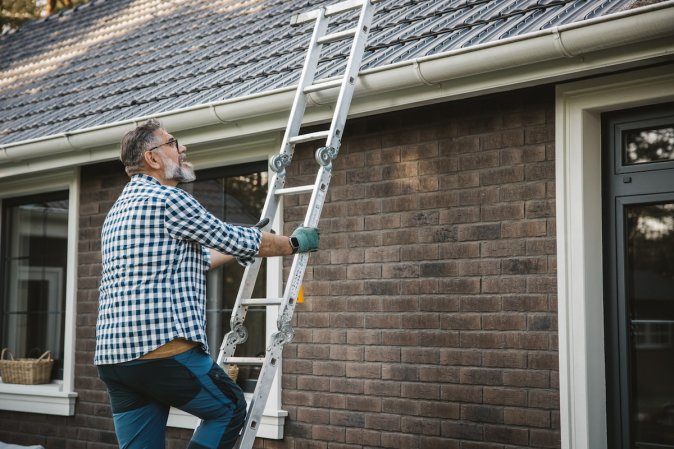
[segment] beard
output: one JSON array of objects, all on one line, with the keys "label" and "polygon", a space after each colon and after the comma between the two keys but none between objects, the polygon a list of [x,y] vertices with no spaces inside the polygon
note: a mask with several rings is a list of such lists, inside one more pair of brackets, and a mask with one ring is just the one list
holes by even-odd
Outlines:
[{"label": "beard", "polygon": [[167,157],[163,157],[165,166],[164,171],[164,175],[165,179],[181,183],[185,183],[195,181],[196,177],[191,163],[185,161],[183,157],[180,157],[179,164]]}]

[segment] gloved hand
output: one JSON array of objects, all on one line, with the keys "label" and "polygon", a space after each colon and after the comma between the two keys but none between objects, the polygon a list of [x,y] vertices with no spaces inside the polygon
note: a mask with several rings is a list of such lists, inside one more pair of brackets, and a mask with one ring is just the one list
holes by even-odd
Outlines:
[{"label": "gloved hand", "polygon": [[297,243],[297,252],[301,253],[317,251],[319,246],[320,232],[318,228],[304,227],[303,226],[296,229],[291,235],[291,240],[295,238],[294,243]]}]

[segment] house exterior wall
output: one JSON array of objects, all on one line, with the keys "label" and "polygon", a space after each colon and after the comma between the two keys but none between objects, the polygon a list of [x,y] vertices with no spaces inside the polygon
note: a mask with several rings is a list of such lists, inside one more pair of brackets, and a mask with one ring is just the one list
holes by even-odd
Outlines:
[{"label": "house exterior wall", "polygon": [[[258,440],[255,447],[297,449],[421,448],[425,449],[529,447],[550,448],[560,447],[555,236],[554,90],[551,85],[350,120],[321,219],[322,250],[312,255],[305,279],[305,302],[296,306],[294,342],[284,350],[282,408],[288,411],[284,441]],[[77,409],[73,418],[0,412],[0,441],[44,444],[47,449],[70,448],[107,449],[116,446],[106,393],[92,365],[100,263],[100,229],[104,216],[126,181],[121,165],[115,162],[82,167],[81,186],[76,375]],[[298,147],[290,172],[311,183],[315,169],[312,147]],[[306,195],[285,201],[286,233],[302,221]],[[184,447],[192,432],[184,429],[168,429],[168,449]]]}]

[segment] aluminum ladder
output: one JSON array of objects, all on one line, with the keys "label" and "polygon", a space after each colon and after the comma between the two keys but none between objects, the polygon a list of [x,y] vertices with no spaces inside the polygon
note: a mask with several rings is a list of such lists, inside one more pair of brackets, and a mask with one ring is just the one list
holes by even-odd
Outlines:
[{"label": "aluminum ladder", "polygon": [[[291,19],[291,26],[316,21],[279,153],[270,159],[270,169],[274,172],[261,216],[260,226],[266,230],[274,218],[281,198],[286,195],[312,192],[303,226],[317,227],[331,177],[332,161],[338,154],[345,124],[373,17],[373,0],[349,0],[305,13],[294,15]],[[245,424],[234,448],[250,449],[254,442],[270,390],[281,359],[283,346],[293,340],[294,333],[291,322],[309,256],[304,253],[294,255],[293,261],[282,298],[257,299],[251,297],[261,263],[260,258],[246,268],[232,313],[230,324],[231,331],[225,335],[217,360],[217,364],[224,367],[231,364],[261,366],[260,375],[248,411]],[[277,329],[270,337],[264,357],[234,357],[236,345],[246,341],[248,333],[244,321],[249,306],[279,306]],[[295,145],[304,142],[324,140],[325,144],[316,151],[315,157],[319,169],[314,185],[285,188],[286,168],[291,162]],[[300,135],[308,94],[338,87],[339,91],[329,130]],[[323,45],[346,39],[353,39],[344,75],[326,80],[314,82]],[[330,19],[339,14],[360,9],[355,27],[343,31],[328,33]]]}]

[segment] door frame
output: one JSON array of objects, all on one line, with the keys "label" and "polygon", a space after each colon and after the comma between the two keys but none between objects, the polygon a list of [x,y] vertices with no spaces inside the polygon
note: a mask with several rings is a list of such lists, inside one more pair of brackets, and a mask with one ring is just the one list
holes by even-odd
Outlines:
[{"label": "door frame", "polygon": [[561,445],[563,449],[607,449],[606,382],[605,373],[602,247],[601,112],[674,101],[674,71],[671,64],[643,70],[630,71],[614,75],[558,85],[556,93],[555,141],[557,254],[558,292],[560,417]]}]

